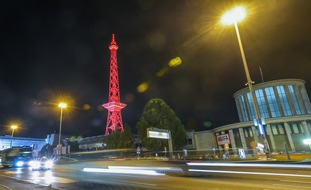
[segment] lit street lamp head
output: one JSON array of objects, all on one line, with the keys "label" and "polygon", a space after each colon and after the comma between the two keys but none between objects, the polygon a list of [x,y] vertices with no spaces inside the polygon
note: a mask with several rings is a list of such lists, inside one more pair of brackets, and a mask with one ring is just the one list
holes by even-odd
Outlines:
[{"label": "lit street lamp head", "polygon": [[11,129],[15,130],[17,127],[17,125],[13,125],[12,124]]},{"label": "lit street lamp head", "polygon": [[59,107],[62,109],[67,107],[67,104],[63,102],[62,102],[58,104],[58,108]]},{"label": "lit street lamp head", "polygon": [[238,6],[240,7],[236,7],[227,12],[223,15],[221,19],[221,23],[227,25],[234,24],[242,21],[246,16],[246,9],[244,7]]}]

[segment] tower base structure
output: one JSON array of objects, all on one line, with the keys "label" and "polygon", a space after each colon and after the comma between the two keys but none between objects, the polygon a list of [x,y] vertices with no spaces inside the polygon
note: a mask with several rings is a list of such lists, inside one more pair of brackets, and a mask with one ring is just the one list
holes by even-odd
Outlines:
[{"label": "tower base structure", "polygon": [[113,132],[124,132],[124,129],[122,119],[121,111],[126,105],[126,104],[118,102],[108,102],[108,103],[101,105],[108,110],[108,116],[107,121],[105,134],[108,135],[112,133]]}]

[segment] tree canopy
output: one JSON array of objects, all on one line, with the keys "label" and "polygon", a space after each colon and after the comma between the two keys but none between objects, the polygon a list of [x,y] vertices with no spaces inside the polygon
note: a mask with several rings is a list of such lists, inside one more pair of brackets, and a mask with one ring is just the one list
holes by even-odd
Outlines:
[{"label": "tree canopy", "polygon": [[184,127],[180,119],[176,115],[174,111],[161,99],[156,98],[150,100],[146,105],[144,109],[143,113],[139,121],[136,126],[138,134],[142,142],[142,146],[150,150],[157,151],[162,150],[166,147],[168,147],[168,143],[167,140],[163,139],[147,138],[147,129],[152,127],[162,129],[170,130],[172,138],[173,148],[176,149],[182,149],[186,142],[186,132]]},{"label": "tree canopy", "polygon": [[112,149],[129,148],[133,148],[134,146],[134,140],[132,134],[131,129],[128,125],[124,125],[124,132],[121,132],[123,133],[117,131],[112,133],[106,137],[103,141],[107,146],[108,149]]}]

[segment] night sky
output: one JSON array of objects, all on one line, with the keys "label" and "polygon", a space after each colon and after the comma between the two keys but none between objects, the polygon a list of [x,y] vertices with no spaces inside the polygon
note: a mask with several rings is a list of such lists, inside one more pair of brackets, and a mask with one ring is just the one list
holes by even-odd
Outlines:
[{"label": "night sky", "polygon": [[[14,136],[45,138],[47,134],[58,132],[60,111],[57,105],[60,99],[66,99],[70,106],[64,113],[62,134],[87,136],[104,135],[108,111],[99,107],[108,100],[110,52],[108,48],[113,32],[119,47],[118,56],[121,102],[128,104],[122,111],[123,122],[129,125],[134,132],[145,105],[152,98],[162,98],[175,112],[185,125],[190,120],[195,120],[202,131],[226,124],[238,122],[238,117],[233,96],[235,92],[245,87],[246,79],[237,40],[233,26],[222,26],[219,21],[223,13],[235,5],[244,4],[248,9],[248,16],[239,26],[241,36],[251,76],[256,83],[278,79],[297,78],[305,80],[308,93],[311,94],[311,20],[311,0],[267,0],[249,1],[211,0],[99,0],[77,1],[57,0],[45,1],[17,0],[1,1],[0,14],[0,135],[11,135],[10,123],[18,121],[19,125]],[[168,62],[179,56],[183,63],[176,67],[169,67]],[[137,88],[141,83],[150,84],[145,92],[138,92]]]}]

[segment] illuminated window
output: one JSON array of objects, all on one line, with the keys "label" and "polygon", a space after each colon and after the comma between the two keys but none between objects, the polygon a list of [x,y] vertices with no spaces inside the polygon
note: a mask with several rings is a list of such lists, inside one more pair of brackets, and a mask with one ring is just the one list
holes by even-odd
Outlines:
[{"label": "illuminated window", "polygon": [[288,99],[286,95],[286,93],[284,87],[285,86],[277,86],[276,89],[277,87],[278,94],[281,101],[281,102],[285,116],[290,116],[292,115],[292,111],[291,111]]},{"label": "illuminated window", "polygon": [[247,129],[244,129],[244,136],[247,137],[249,136],[248,133]]},{"label": "illuminated window", "polygon": [[258,106],[262,117],[263,116],[265,118],[270,118],[268,111],[267,105],[265,100],[263,90],[261,89],[257,90],[255,92],[258,104]]},{"label": "illuminated window", "polygon": [[244,96],[241,96],[242,111],[244,115],[245,119],[241,121],[249,121],[249,117],[247,112],[246,105],[244,98]]},{"label": "illuminated window", "polygon": [[273,135],[278,135],[278,133],[276,125],[273,125],[271,126]]},{"label": "illuminated window", "polygon": [[251,113],[251,118],[249,119],[255,119],[256,117],[256,115],[253,102],[252,101],[251,93],[247,93],[247,98]]},{"label": "illuminated window", "polygon": [[253,137],[253,132],[251,128],[249,128],[249,133],[250,137]]},{"label": "illuminated window", "polygon": [[289,91],[292,97],[294,104],[297,115],[301,115],[302,114],[301,109],[299,105],[298,100],[295,93],[293,85],[289,85],[289,87],[288,85]]},{"label": "illuminated window", "polygon": [[233,129],[234,137],[236,138],[240,138],[239,130],[237,129]]},{"label": "illuminated window", "polygon": [[298,125],[300,126],[300,129],[301,133],[304,133],[304,129],[302,125]]},{"label": "illuminated window", "polygon": [[281,134],[285,134],[284,128],[280,123],[278,126],[279,133]]},{"label": "illuminated window", "polygon": [[291,126],[293,133],[298,134],[299,132],[299,131],[298,127],[296,123],[292,124],[291,125]]},{"label": "illuminated window", "polygon": [[267,97],[268,103],[269,108],[270,108],[272,118],[273,117],[280,117],[281,115],[280,109],[277,102],[276,97],[274,92],[273,87],[267,87],[269,88],[265,88],[265,92]]}]

